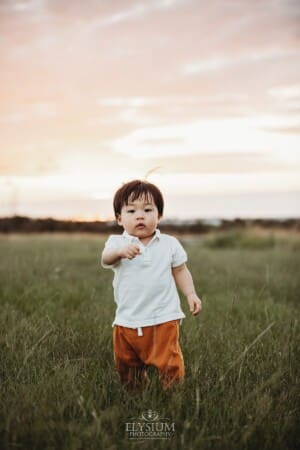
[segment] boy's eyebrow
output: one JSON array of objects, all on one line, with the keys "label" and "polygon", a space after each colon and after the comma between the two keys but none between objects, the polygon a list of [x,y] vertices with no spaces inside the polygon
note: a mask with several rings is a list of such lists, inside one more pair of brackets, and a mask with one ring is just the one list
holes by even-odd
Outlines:
[{"label": "boy's eyebrow", "polygon": [[[128,203],[127,207],[128,206],[137,206],[133,203]],[[149,203],[144,203],[144,205],[153,205],[153,203],[151,203],[147,202]]]}]

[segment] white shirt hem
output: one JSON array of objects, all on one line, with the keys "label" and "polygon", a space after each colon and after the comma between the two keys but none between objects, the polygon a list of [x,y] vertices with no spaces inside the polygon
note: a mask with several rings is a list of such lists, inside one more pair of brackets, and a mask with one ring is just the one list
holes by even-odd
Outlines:
[{"label": "white shirt hem", "polygon": [[112,324],[112,328],[114,325],[118,325],[122,326],[136,329],[137,328],[156,325],[170,321],[178,319],[182,319],[186,317],[184,313],[176,313],[178,314],[169,315],[164,317],[164,316],[159,318],[153,319],[144,320],[140,322],[135,323],[116,318]]}]

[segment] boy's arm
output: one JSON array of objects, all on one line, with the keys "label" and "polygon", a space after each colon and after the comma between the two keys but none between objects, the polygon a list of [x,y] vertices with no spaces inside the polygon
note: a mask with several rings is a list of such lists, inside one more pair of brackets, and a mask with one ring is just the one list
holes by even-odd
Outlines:
[{"label": "boy's arm", "polygon": [[133,259],[135,256],[141,253],[140,250],[139,246],[136,244],[130,244],[126,246],[118,249],[114,248],[107,248],[103,250],[101,260],[103,267],[107,267],[112,266],[119,262],[120,259],[123,258]]},{"label": "boy's arm", "polygon": [[172,269],[172,273],[174,278],[177,285],[181,291],[185,296],[189,305],[191,311],[193,315],[197,315],[202,309],[201,301],[197,295],[194,286],[193,280],[190,272],[185,264],[181,264],[180,266],[174,267]]},{"label": "boy's arm", "polygon": [[104,266],[108,266],[116,264],[121,258],[120,249],[108,248],[109,249],[104,249],[102,253],[101,261]]}]

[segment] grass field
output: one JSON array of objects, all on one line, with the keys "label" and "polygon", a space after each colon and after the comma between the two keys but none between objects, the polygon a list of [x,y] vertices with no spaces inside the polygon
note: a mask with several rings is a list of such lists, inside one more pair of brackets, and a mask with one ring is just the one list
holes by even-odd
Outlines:
[{"label": "grass field", "polygon": [[[121,387],[113,364],[112,341],[112,323],[115,311],[112,289],[112,271],[99,268],[99,258],[105,238],[93,235],[12,235],[0,237],[1,264],[0,269],[0,359],[1,394],[0,401],[0,449],[89,449],[196,449],[231,450],[297,449],[297,422],[299,418],[299,351],[300,237],[285,235],[229,232],[199,238],[187,236],[181,239],[189,257],[188,267],[193,275],[197,290],[203,301],[203,312],[195,318],[191,316],[182,297],[182,306],[187,317],[180,328],[180,340],[186,367],[186,378],[183,387],[173,394],[161,390],[155,368],[149,367],[152,382],[148,390],[139,394],[130,394]],[[175,426],[174,436],[165,440],[132,441],[125,434],[125,424],[148,410],[156,410],[161,418],[168,418]]]}]

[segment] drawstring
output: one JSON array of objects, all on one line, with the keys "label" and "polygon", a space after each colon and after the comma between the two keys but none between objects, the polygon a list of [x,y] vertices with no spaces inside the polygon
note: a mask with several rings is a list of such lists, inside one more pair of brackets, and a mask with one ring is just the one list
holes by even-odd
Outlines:
[{"label": "drawstring", "polygon": [[[137,330],[138,337],[139,336],[143,336],[143,334],[142,327],[138,327]],[[184,319],[180,319],[180,325],[182,325],[182,320]]]}]

